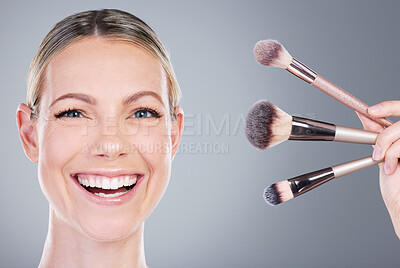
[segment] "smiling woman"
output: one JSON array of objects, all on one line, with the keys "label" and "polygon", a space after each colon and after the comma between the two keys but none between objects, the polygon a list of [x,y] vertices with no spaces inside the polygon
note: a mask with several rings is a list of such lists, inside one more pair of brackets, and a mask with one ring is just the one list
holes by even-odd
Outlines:
[{"label": "smiling woman", "polygon": [[21,104],[17,111],[17,124],[24,151],[31,161],[38,163],[38,170],[40,186],[50,205],[49,230],[39,267],[146,267],[143,242],[144,222],[155,208],[164,193],[170,179],[171,163],[179,146],[183,125],[183,111],[178,106],[180,91],[166,50],[152,29],[134,15],[118,10],[99,10],[78,13],[68,17],[56,24],[43,41],[31,65],[28,77],[27,105]]}]

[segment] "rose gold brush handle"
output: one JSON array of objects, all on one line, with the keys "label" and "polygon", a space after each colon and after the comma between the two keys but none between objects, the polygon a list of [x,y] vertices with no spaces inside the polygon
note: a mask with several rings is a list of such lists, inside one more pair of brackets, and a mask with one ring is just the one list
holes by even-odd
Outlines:
[{"label": "rose gold brush handle", "polygon": [[294,197],[296,197],[317,187],[331,180],[351,173],[374,165],[379,163],[383,161],[374,161],[371,156],[364,158],[344,163],[312,172],[295,177],[287,180]]},{"label": "rose gold brush handle", "polygon": [[372,156],[370,156],[360,159],[359,159],[344,163],[333,166],[332,167],[333,172],[335,176],[335,178],[341,177],[343,176],[362,169],[372,166],[379,163],[383,162],[385,160],[381,160],[377,161],[373,160]]},{"label": "rose gold brush handle", "polygon": [[367,110],[368,106],[360,100],[344,90],[316,73],[308,67],[299,61],[294,58],[293,57],[290,65],[285,69],[314,86],[335,99],[352,109],[358,112],[376,122],[385,127],[387,127],[393,124],[391,121],[386,118],[375,118],[368,114]]},{"label": "rose gold brush handle", "polygon": [[374,121],[385,127],[387,127],[393,124],[391,121],[386,118],[376,118],[371,116],[367,111],[368,105],[363,102],[336,85],[327,80],[321,76],[317,75],[315,80],[310,84],[337,100],[341,102],[350,108],[360,113]]}]

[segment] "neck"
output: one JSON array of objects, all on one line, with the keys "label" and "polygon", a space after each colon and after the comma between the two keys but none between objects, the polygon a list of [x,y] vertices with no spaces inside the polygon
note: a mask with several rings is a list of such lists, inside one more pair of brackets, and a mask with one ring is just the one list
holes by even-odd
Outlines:
[{"label": "neck", "polygon": [[39,268],[54,267],[122,267],[145,268],[146,264],[144,250],[143,236],[144,224],[127,237],[116,241],[96,241],[84,235],[58,217],[53,209],[50,209],[50,213],[49,228]]}]

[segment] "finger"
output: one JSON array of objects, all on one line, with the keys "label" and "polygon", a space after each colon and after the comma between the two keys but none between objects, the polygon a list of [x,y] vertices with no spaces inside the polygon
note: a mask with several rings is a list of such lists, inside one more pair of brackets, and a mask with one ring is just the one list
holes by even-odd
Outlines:
[{"label": "finger", "polygon": [[365,130],[377,132],[381,132],[384,128],[379,124],[363,115],[357,112],[356,113],[361,121],[362,124]]},{"label": "finger", "polygon": [[400,140],[398,140],[390,146],[386,153],[385,157],[384,170],[387,175],[391,175],[392,174],[396,171],[398,164],[398,163],[400,156]]},{"label": "finger", "polygon": [[386,153],[386,152],[392,144],[396,142],[400,137],[400,121],[385,129],[378,135],[375,146],[373,154],[373,159],[375,160],[379,160],[383,159]]},{"label": "finger", "polygon": [[375,105],[368,108],[368,113],[373,116],[376,117],[398,116],[400,116],[400,101],[386,101]]}]

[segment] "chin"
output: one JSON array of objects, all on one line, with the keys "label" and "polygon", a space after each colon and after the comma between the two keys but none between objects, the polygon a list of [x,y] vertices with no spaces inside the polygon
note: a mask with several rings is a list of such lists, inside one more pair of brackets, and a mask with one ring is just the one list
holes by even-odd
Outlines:
[{"label": "chin", "polygon": [[113,241],[125,239],[143,227],[144,221],[140,221],[126,217],[97,217],[94,219],[91,217],[84,217],[78,225],[79,231],[89,238],[93,240],[100,241]]}]

